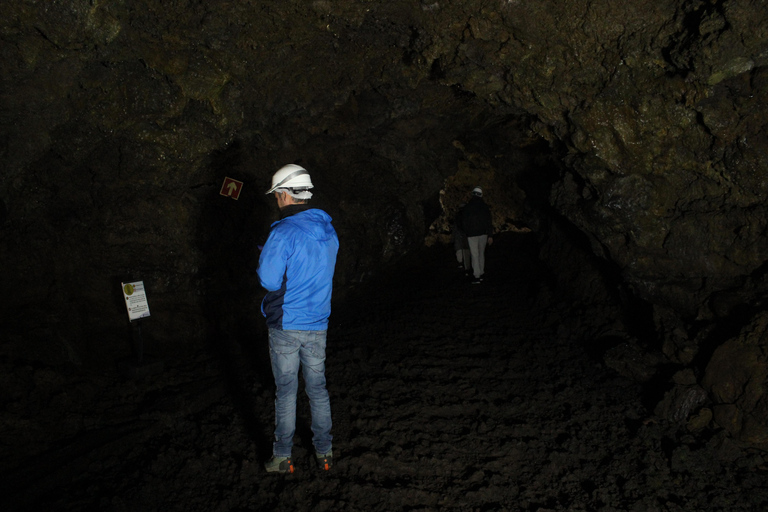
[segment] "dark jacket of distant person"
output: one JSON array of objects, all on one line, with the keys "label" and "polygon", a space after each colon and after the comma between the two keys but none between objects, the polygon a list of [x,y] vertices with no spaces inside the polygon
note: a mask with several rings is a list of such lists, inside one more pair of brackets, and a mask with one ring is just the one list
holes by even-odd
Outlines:
[{"label": "dark jacket of distant person", "polygon": [[473,196],[463,209],[461,216],[462,229],[467,237],[472,237],[486,235],[491,236],[493,233],[493,227],[490,209],[481,197]]}]

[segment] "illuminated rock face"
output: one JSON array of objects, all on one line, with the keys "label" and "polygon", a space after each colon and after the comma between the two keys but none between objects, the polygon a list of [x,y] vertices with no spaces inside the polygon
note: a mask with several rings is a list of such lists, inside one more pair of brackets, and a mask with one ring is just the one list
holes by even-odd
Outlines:
[{"label": "illuminated rock face", "polygon": [[[714,326],[734,318],[749,318],[749,308],[765,297],[768,254],[766,103],[768,99],[768,13],[761,2],[586,1],[413,2],[307,1],[241,2],[29,2],[10,0],[0,23],[2,182],[0,190],[5,317],[11,328],[5,342],[11,355],[45,361],[98,362],[121,351],[126,319],[118,286],[123,279],[141,279],[146,282],[157,344],[173,351],[213,329],[248,331],[252,324],[234,325],[251,313],[259,297],[253,273],[260,243],[277,211],[264,193],[273,170],[290,161],[312,170],[317,204],[330,211],[343,244],[337,272],[339,286],[359,282],[405,252],[445,237],[449,221],[469,186],[484,185],[495,208],[498,229],[511,229],[556,215],[577,230],[596,258],[606,264],[626,295],[646,305],[644,321],[657,333],[665,356],[679,365],[705,364]],[[543,229],[543,253],[573,282],[589,272],[557,257],[564,231]],[[225,176],[245,182],[238,201],[219,194]]]}]

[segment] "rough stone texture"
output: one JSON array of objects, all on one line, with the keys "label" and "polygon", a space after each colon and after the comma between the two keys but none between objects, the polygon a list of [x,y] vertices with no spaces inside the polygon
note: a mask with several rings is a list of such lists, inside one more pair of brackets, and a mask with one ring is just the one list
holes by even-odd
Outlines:
[{"label": "rough stone texture", "polygon": [[[715,291],[734,287],[765,262],[765,217],[760,167],[765,168],[762,127],[766,91],[758,85],[763,71],[733,67],[733,60],[744,58],[765,65],[766,51],[765,29],[751,31],[753,21],[765,28],[765,9],[750,5],[690,3],[688,12],[674,7],[674,3],[633,2],[631,6],[594,12],[601,20],[594,45],[605,39],[613,43],[591,51],[603,57],[603,81],[593,60],[585,66],[570,58],[564,66],[590,69],[588,83],[577,89],[580,106],[560,109],[564,131],[552,135],[568,146],[575,174],[554,192],[559,208],[593,237],[640,296],[688,316],[707,315],[705,301]],[[572,23],[587,26],[592,9],[582,16],[564,16]],[[706,21],[714,17],[728,27],[715,35]],[[555,90],[575,87],[566,76],[557,75]],[[583,43],[589,40],[580,29],[561,30]],[[554,108],[549,108],[547,126],[558,125]],[[575,41],[567,45],[577,51],[579,45]]]},{"label": "rough stone texture", "polygon": [[768,384],[768,315],[762,312],[738,337],[728,340],[715,351],[706,369],[703,384],[710,392],[715,403],[713,412],[715,421],[735,437],[756,446],[768,449],[768,426],[765,421],[768,416],[768,397],[765,392]]},{"label": "rough stone texture", "polygon": [[[182,360],[168,361],[167,372],[139,382],[108,376],[80,381],[65,394],[60,376],[30,365],[18,374],[27,382],[17,384],[0,374],[2,389],[14,390],[10,406],[0,418],[0,442],[8,431],[20,432],[17,443],[4,449],[0,464],[3,512],[107,510],[111,512],[225,512],[275,510],[361,512],[423,511],[690,512],[764,512],[768,500],[766,453],[744,446],[713,426],[680,434],[670,420],[651,417],[643,402],[643,387],[606,367],[558,325],[579,314],[564,295],[553,295],[541,305],[539,289],[546,274],[530,235],[500,235],[489,256],[488,278],[479,289],[456,269],[452,253],[437,245],[427,252],[433,265],[424,267],[420,256],[371,278],[336,309],[329,337],[327,375],[334,416],[334,467],[329,473],[319,471],[314,464],[306,396],[299,394],[293,475],[267,475],[261,464],[271,453],[273,393],[265,336],[218,344],[215,351],[195,352]],[[29,403],[43,410],[60,409],[58,416],[25,414]]]},{"label": "rough stone texture", "polygon": [[[173,1],[7,0],[0,18],[0,204],[2,275],[3,360],[100,369],[127,351],[124,313],[117,285],[122,279],[143,279],[148,287],[153,319],[147,342],[158,352],[172,354],[212,337],[245,337],[254,327],[253,309],[260,296],[252,274],[259,243],[276,212],[263,191],[271,173],[284,162],[299,162],[312,170],[317,186],[316,202],[332,214],[343,244],[337,272],[339,285],[355,285],[432,236],[439,239],[465,186],[489,179],[498,229],[512,229],[525,220],[542,224],[543,253],[556,263],[566,239],[586,240],[594,258],[586,272],[569,269],[562,276],[578,275],[571,287],[618,303],[600,306],[606,333],[633,322],[614,318],[628,304],[650,304],[634,322],[652,325],[666,358],[682,367],[706,362],[713,326],[728,321],[744,322],[743,306],[765,300],[768,253],[766,101],[768,97],[768,12],[763,1],[464,0],[460,1]],[[238,202],[217,195],[225,175],[246,182]],[[563,220],[579,231],[548,229]]]}]

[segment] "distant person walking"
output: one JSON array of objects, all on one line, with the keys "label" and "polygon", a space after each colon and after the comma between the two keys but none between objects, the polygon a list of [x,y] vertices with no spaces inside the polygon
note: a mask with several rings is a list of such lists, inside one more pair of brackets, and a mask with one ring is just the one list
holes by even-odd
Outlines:
[{"label": "distant person walking", "polygon": [[303,375],[311,412],[311,426],[317,461],[321,469],[328,470],[332,467],[331,411],[325,376],[326,336],[331,307],[332,283],[339,243],[329,215],[322,210],[308,207],[307,201],[313,196],[309,189],[313,188],[309,173],[298,165],[289,164],[278,170],[272,178],[272,186],[266,193],[275,195],[282,219],[273,224],[260,256],[258,272],[261,285],[268,291],[262,302],[261,310],[266,319],[269,335],[270,358],[276,386],[275,413],[275,438],[272,458],[264,465],[268,472],[293,473],[292,450],[295,428],[299,368],[303,368]]},{"label": "distant person walking", "polygon": [[471,191],[471,198],[464,208],[461,217],[462,228],[467,237],[473,272],[473,284],[478,284],[482,282],[485,271],[485,248],[493,243],[492,233],[493,229],[491,213],[489,208],[482,198],[483,194],[482,188],[478,186]]},{"label": "distant person walking", "polygon": [[454,243],[454,248],[459,267],[466,272],[469,272],[471,265],[471,259],[467,237],[462,228],[462,215],[465,204],[461,204],[457,212],[452,226]]}]

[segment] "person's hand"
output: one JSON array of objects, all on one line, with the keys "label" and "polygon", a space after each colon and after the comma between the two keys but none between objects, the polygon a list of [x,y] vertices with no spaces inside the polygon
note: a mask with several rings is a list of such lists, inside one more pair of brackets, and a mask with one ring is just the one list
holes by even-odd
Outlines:
[{"label": "person's hand", "polygon": [[493,244],[493,238],[489,236],[487,240],[487,245],[490,246]]}]

